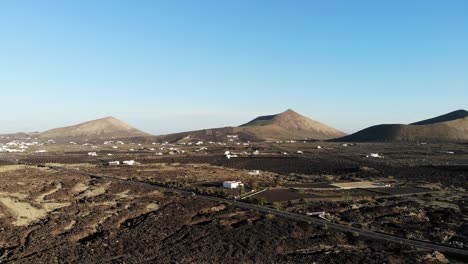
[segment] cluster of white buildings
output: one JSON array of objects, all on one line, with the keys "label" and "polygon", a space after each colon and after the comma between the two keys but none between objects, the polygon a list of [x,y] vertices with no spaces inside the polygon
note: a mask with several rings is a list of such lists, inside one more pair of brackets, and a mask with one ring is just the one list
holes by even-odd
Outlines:
[{"label": "cluster of white buildings", "polygon": [[10,153],[15,152],[25,152],[29,147],[36,146],[42,146],[45,144],[34,141],[35,142],[27,142],[16,140],[14,140],[9,142],[4,144],[5,145],[0,145],[0,152],[6,152]]},{"label": "cluster of white buildings", "polygon": [[141,163],[134,161],[136,160],[126,160],[121,162],[119,161],[110,161],[106,164],[113,166],[117,166],[121,164],[126,165],[132,166],[133,165],[137,165]]},{"label": "cluster of white buildings", "polygon": [[111,141],[104,141],[104,143],[102,144],[107,145],[116,143],[114,144],[118,145],[122,145],[126,144],[122,141],[115,141],[117,142]]},{"label": "cluster of white buildings", "polygon": [[292,140],[288,140],[286,141],[275,141],[276,144],[281,144],[285,143],[292,144],[296,143],[298,141]]}]

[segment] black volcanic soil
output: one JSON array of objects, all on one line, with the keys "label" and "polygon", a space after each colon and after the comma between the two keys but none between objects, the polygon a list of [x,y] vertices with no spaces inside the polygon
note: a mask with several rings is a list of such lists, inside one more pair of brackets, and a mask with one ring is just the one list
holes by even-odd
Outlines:
[{"label": "black volcanic soil", "polygon": [[[37,208],[45,207],[46,203],[71,202],[68,206],[51,211],[45,216],[23,225],[14,225],[12,221],[17,219],[11,208],[1,206],[0,261],[11,263],[197,263],[239,262],[244,263],[301,263],[308,262],[329,263],[380,263],[384,262],[405,263],[427,258],[427,252],[400,248],[396,245],[366,241],[347,234],[331,232],[327,229],[248,211],[244,211],[228,206],[171,193],[162,193],[150,188],[119,183],[108,183],[69,173],[64,174],[44,169],[19,168],[18,170],[3,173],[0,186],[1,196],[23,203],[28,203]],[[22,175],[21,184],[8,181]],[[43,193],[49,193],[41,199],[37,200]],[[26,196],[17,196],[18,191]]]},{"label": "black volcanic soil", "polygon": [[[333,232],[323,227],[319,227],[202,200],[170,192],[163,192],[147,187],[97,180],[78,175],[30,167],[13,167],[9,164],[16,160],[38,163],[62,163],[95,173],[129,178],[179,181],[182,185],[200,182],[217,182],[239,176],[247,180],[247,170],[260,169],[258,181],[264,184],[290,186],[334,181],[389,180],[397,187],[382,190],[388,194],[372,196],[365,190],[356,190],[366,196],[337,201],[321,199],[286,201],[275,205],[294,212],[303,213],[326,210],[332,221],[379,231],[466,248],[468,242],[466,192],[468,185],[468,147],[461,144],[361,144],[345,146],[335,143],[316,142],[312,143],[278,144],[259,143],[248,148],[262,150],[259,156],[227,159],[221,155],[227,148],[208,146],[207,154],[201,153],[170,156],[155,156],[149,151],[115,151],[111,157],[104,155],[109,151],[100,151],[98,157],[87,157],[87,150],[26,154],[0,154],[0,262],[11,263],[215,263],[223,262],[262,263],[443,263],[445,257],[438,253],[418,250],[361,238],[345,233]],[[134,159],[143,163],[139,166],[127,167],[101,166],[102,160],[123,160]],[[247,149],[241,146],[229,146],[230,150],[240,152]],[[379,153],[383,158],[365,158],[370,152]],[[293,199],[306,196],[315,197],[313,192],[304,191],[303,196],[294,195]],[[431,193],[416,194],[422,188],[432,189]],[[32,216],[21,209],[35,207],[27,212],[40,212]],[[446,256],[453,261],[465,262],[453,256]],[[298,150],[304,151],[302,155],[294,154]],[[407,196],[404,191],[416,192]],[[279,155],[280,151],[292,154]]]}]

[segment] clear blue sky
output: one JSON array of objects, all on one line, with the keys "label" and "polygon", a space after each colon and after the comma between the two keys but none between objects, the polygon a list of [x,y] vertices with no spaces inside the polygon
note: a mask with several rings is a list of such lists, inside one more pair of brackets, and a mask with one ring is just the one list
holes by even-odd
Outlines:
[{"label": "clear blue sky", "polygon": [[143,130],[154,133],[162,133],[241,124],[261,114],[272,114],[291,108],[307,116],[348,132],[352,132],[377,123],[406,123],[468,107],[468,1],[433,1],[427,0],[393,1],[294,1],[257,0],[217,1],[192,0],[180,1],[79,1],[13,0],[0,2],[0,77],[1,97],[0,133],[23,131],[43,130],[107,116],[115,116]]}]

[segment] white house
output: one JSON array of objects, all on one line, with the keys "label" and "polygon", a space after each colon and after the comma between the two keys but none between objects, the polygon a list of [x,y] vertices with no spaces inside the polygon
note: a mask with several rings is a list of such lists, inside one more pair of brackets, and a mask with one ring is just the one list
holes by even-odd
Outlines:
[{"label": "white house", "polygon": [[236,158],[239,156],[237,155],[233,154],[235,155],[229,154],[227,155],[226,156],[227,159]]},{"label": "white house", "polygon": [[250,175],[259,175],[260,173],[260,171],[258,170],[253,170],[248,173]]},{"label": "white house", "polygon": [[128,161],[123,161],[123,164],[128,165],[134,165],[137,163],[133,160],[126,160]]},{"label": "white house", "polygon": [[223,184],[224,189],[225,188],[232,189],[236,189],[240,187],[240,186],[244,186],[242,185],[244,184],[239,181],[227,181],[223,182]]},{"label": "white house", "polygon": [[95,152],[88,152],[88,156],[97,156],[97,153]]},{"label": "white house", "polygon": [[109,160],[108,165],[120,165],[120,161],[110,161]]}]

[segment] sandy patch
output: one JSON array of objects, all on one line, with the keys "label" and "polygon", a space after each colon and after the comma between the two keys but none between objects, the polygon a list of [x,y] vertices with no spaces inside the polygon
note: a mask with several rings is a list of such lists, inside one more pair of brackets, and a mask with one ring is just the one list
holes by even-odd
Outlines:
[{"label": "sandy patch", "polygon": [[60,183],[58,183],[53,189],[49,191],[38,196],[35,200],[35,202],[40,203],[42,203],[47,195],[48,195],[52,194],[56,192],[62,188],[62,184]]},{"label": "sandy patch", "polygon": [[385,186],[380,186],[376,183],[378,182],[367,181],[363,181],[365,182],[352,182],[336,183],[330,184],[333,186],[343,189],[366,188],[380,188]]},{"label": "sandy patch", "polygon": [[69,225],[68,224],[65,228],[64,226],[64,231],[69,231],[73,228],[76,223],[76,221],[74,220],[72,220]]},{"label": "sandy patch", "polygon": [[20,199],[24,199],[28,197],[29,196],[28,194],[16,192],[16,193],[0,192],[0,198],[1,196],[6,197],[12,197]]},{"label": "sandy patch", "polygon": [[120,199],[125,199],[129,197],[128,192],[129,194],[130,190],[126,190],[126,191],[119,193],[118,193],[114,195]]},{"label": "sandy patch", "polygon": [[67,207],[71,205],[71,202],[66,202],[62,203],[45,203],[41,204],[44,209],[45,209],[47,213],[50,212],[55,211],[57,209],[64,208],[62,207]]},{"label": "sandy patch", "polygon": [[20,169],[24,169],[27,167],[24,165],[7,165],[5,166],[0,166],[0,172],[7,172],[14,171]]},{"label": "sandy patch", "polygon": [[90,186],[83,183],[79,183],[77,184],[72,188],[72,192],[75,193],[79,194],[80,193],[87,190],[89,187]]},{"label": "sandy patch", "polygon": [[43,196],[38,203],[41,203],[41,208],[36,207],[27,202],[21,200],[26,198],[29,196],[24,194],[18,193],[0,193],[0,202],[8,209],[9,213],[13,216],[14,220],[12,224],[16,226],[26,226],[34,222],[44,218],[51,212],[64,207],[70,206],[72,204],[70,202],[64,203],[42,203]]},{"label": "sandy patch", "polygon": [[145,212],[150,212],[155,211],[159,209],[159,205],[155,203],[151,203],[147,205],[145,209],[147,211]]},{"label": "sandy patch", "polygon": [[45,217],[47,214],[44,209],[39,209],[26,202],[21,202],[13,198],[4,197],[0,197],[0,201],[11,213],[15,219],[12,224],[16,226],[23,226],[28,225],[33,222],[40,219]]},{"label": "sandy patch", "polygon": [[98,186],[90,186],[83,194],[84,197],[90,198],[102,195],[102,194],[106,193],[107,190],[111,184],[111,182],[108,182],[108,183]]}]

